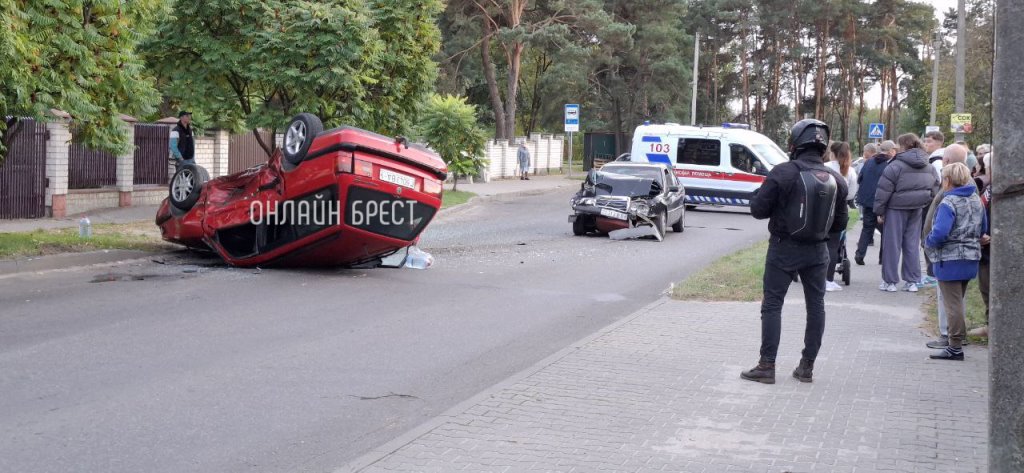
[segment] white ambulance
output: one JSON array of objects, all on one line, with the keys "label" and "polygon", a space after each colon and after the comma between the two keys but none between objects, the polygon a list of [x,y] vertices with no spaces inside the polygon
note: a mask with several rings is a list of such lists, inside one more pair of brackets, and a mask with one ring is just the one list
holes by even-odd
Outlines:
[{"label": "white ambulance", "polygon": [[686,202],[688,206],[704,204],[739,206],[749,206],[752,194],[760,187],[768,173],[774,166],[789,160],[787,153],[765,135],[749,130],[749,125],[726,123],[719,127],[706,127],[686,126],[672,123],[662,124],[645,124],[636,128],[629,158],[631,162],[645,162],[660,163],[671,166],[686,190]]}]

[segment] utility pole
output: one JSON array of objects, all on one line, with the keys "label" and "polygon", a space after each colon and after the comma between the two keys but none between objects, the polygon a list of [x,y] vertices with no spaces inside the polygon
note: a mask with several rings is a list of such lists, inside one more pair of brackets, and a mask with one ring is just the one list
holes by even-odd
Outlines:
[{"label": "utility pole", "polygon": [[[966,0],[958,0],[957,34],[956,67],[956,81],[955,104],[956,113],[964,113],[965,91],[965,63],[967,43],[966,18]],[[964,133],[955,133],[955,141],[964,141]]]},{"label": "utility pole", "polygon": [[699,47],[700,41],[699,37],[700,33],[698,29],[694,36],[694,50],[693,73],[693,78],[691,102],[691,126],[695,126],[696,124],[697,97],[699,72]]},{"label": "utility pole", "polygon": [[1024,303],[1024,280],[1020,274],[1019,263],[1024,260],[1024,150],[1024,141],[1019,139],[1020,130],[1024,128],[1024,94],[1020,93],[1024,83],[1024,30],[1019,25],[1024,24],[1024,9],[1018,0],[996,0],[995,52],[993,86],[993,126],[994,148],[991,173],[993,177],[991,275],[989,366],[990,373],[989,412],[989,471],[995,473],[1024,472],[1024,403],[1020,402],[1024,389],[1024,318],[1019,316]]},{"label": "utility pole", "polygon": [[938,86],[939,62],[941,54],[941,47],[942,43],[940,30],[936,30],[933,40],[933,76],[931,96],[931,104],[929,125],[936,125],[936,115]]}]

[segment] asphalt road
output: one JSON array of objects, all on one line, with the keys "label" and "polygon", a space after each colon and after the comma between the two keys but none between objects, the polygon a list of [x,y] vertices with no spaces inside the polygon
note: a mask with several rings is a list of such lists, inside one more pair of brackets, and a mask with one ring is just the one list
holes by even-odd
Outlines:
[{"label": "asphalt road", "polygon": [[719,256],[766,237],[765,225],[743,212],[689,211],[684,234],[669,234],[666,241],[612,241],[603,237],[573,237],[567,218],[569,193],[561,191],[526,197],[489,198],[439,217],[422,237],[422,246],[438,260],[429,270],[261,270],[228,268],[215,261],[183,255],[117,266],[85,268],[0,278],[0,472],[227,472],[330,471],[568,345],[657,299],[669,286]]}]

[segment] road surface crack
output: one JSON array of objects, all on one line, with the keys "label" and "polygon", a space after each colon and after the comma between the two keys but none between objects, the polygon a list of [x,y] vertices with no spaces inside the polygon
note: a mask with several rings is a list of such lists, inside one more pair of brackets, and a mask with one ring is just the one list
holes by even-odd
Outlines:
[{"label": "road surface crack", "polygon": [[369,400],[378,400],[388,398],[418,399],[417,400],[421,399],[416,396],[405,394],[399,394],[391,392],[385,395],[379,396],[360,396],[350,395],[350,396],[364,401]]}]

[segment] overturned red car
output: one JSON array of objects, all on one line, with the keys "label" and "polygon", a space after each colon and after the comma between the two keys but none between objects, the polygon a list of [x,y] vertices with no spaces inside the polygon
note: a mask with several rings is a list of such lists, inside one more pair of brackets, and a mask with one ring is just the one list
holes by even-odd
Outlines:
[{"label": "overturned red car", "polygon": [[413,245],[440,208],[447,166],[437,154],[402,137],[392,138],[349,126],[325,131],[316,115],[303,113],[293,119],[285,133],[283,147],[270,157],[269,162],[240,172],[210,180],[206,169],[192,164],[181,166],[172,178],[169,194],[158,210],[156,221],[164,240],[195,248],[211,249],[233,266],[349,266],[370,267],[380,265],[383,260]]}]

